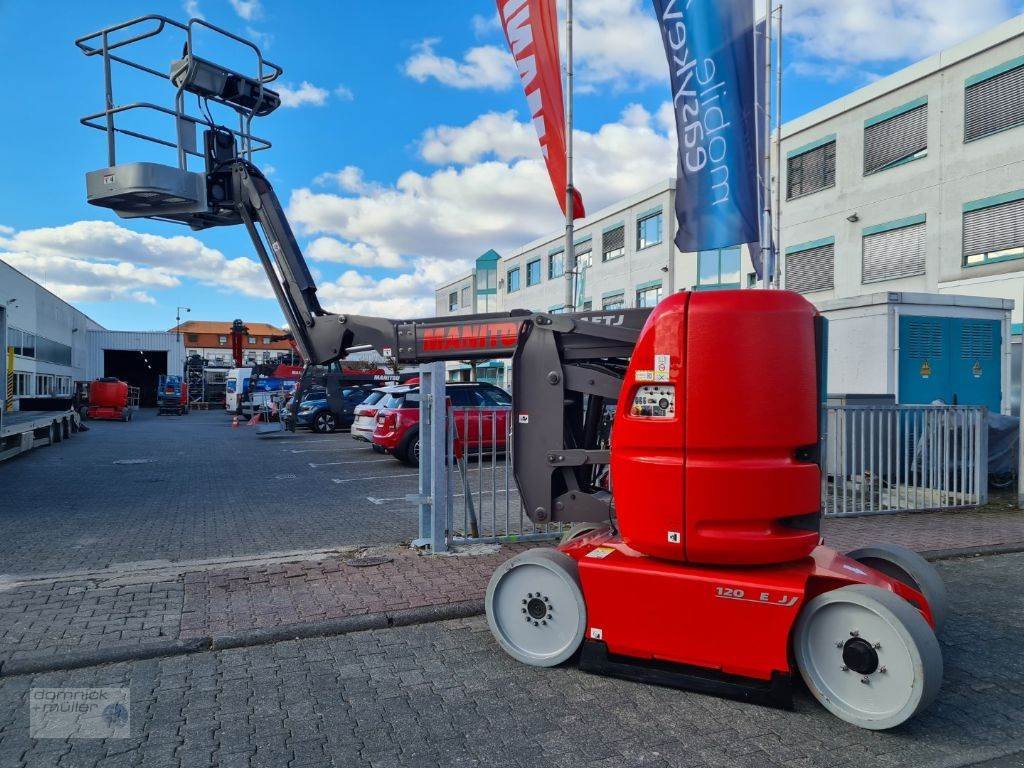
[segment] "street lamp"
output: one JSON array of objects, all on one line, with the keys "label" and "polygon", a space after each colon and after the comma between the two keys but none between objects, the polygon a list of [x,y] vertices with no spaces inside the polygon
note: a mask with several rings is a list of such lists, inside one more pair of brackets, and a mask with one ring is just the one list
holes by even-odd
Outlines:
[{"label": "street lamp", "polygon": [[180,341],[180,314],[181,310],[185,310],[187,313],[191,312],[191,309],[187,307],[176,307],[176,340]]}]

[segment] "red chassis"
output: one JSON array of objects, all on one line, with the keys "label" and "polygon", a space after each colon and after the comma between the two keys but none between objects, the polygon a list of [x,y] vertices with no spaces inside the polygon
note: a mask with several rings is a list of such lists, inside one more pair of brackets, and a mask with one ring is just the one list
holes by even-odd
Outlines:
[{"label": "red chassis", "polygon": [[786,706],[789,702],[788,691],[778,686],[770,695],[760,696],[758,683],[784,682],[793,672],[790,650],[792,629],[804,605],[816,596],[848,585],[863,584],[885,589],[914,605],[934,628],[931,609],[921,592],[820,544],[809,556],[787,564],[742,568],[674,563],[637,553],[605,528],[569,541],[559,548],[576,561],[587,608],[585,646],[600,640],[608,657],[628,658],[632,662],[663,662],[700,668],[727,677],[747,678],[746,684],[734,686],[740,697]]}]

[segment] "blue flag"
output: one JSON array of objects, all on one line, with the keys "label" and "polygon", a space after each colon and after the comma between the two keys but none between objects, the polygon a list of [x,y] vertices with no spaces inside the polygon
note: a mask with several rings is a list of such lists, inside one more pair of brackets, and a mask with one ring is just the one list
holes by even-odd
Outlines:
[{"label": "blue flag", "polygon": [[679,225],[675,241],[681,252],[693,252],[759,241],[757,122],[755,104],[754,20],[752,0],[653,0],[669,65],[679,146],[677,167],[676,212]]}]

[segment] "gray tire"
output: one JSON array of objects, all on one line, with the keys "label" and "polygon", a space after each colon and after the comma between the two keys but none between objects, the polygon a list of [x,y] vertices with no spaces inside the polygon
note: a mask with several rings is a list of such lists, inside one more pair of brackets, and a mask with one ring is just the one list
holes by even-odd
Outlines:
[{"label": "gray tire", "polygon": [[829,591],[811,600],[802,610],[793,632],[793,650],[799,672],[811,693],[823,706],[844,721],[865,729],[884,730],[898,726],[923,710],[934,700],[941,685],[943,670],[941,651],[934,633],[921,614],[908,603],[889,591],[869,585],[855,585]]},{"label": "gray tire", "polygon": [[850,551],[847,556],[882,573],[891,578],[913,588],[922,593],[928,602],[935,624],[936,633],[941,632],[948,615],[948,597],[943,581],[934,567],[918,553],[901,546],[890,544],[879,544]]},{"label": "gray tire", "polygon": [[586,610],[576,562],[564,553],[548,549],[532,549],[515,556],[499,566],[492,576],[486,594],[485,603],[488,625],[499,644],[510,656],[528,665],[542,667],[555,666],[571,658],[581,646],[586,626]]}]

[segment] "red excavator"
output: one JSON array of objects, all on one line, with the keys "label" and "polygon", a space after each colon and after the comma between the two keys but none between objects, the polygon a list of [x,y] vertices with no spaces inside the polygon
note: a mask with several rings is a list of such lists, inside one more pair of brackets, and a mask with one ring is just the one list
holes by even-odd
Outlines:
[{"label": "red excavator", "polygon": [[[822,543],[820,497],[826,324],[811,304],[795,292],[754,290],[671,294],[655,308],[556,314],[521,310],[444,319],[398,320],[327,312],[319,305],[316,286],[270,182],[251,159],[267,142],[251,134],[250,122],[280,104],[271,84],[283,71],[246,42],[259,64],[250,74],[237,73],[194,54],[193,30],[240,40],[200,18],[181,24],[153,14],[78,39],[86,56],[121,65],[159,76],[159,69],[132,61],[128,49],[136,41],[172,32],[185,39],[185,54],[169,69],[174,108],[158,108],[178,122],[178,165],[116,161],[114,118],[126,109],[155,108],[153,104],[110,105],[82,122],[107,133],[108,165],[87,175],[88,201],[120,215],[179,221],[197,230],[213,226],[245,225],[306,364],[327,366],[357,351],[373,350],[404,365],[443,360],[513,359],[513,468],[528,517],[537,523],[572,524],[558,549],[535,549],[516,555],[495,571],[486,594],[487,621],[501,648],[525,664],[550,667],[577,658],[585,670],[789,707],[793,679],[800,676],[813,696],[841,719],[868,729],[893,728],[922,710],[936,696],[943,674],[937,634],[947,611],[943,584],[933,568],[914,552],[885,544],[841,554]],[[238,130],[183,112],[184,92],[238,114]],[[601,436],[606,406],[615,405],[610,449]],[[203,170],[188,170],[190,156],[200,158]],[[611,486],[602,480],[610,464]]]}]

